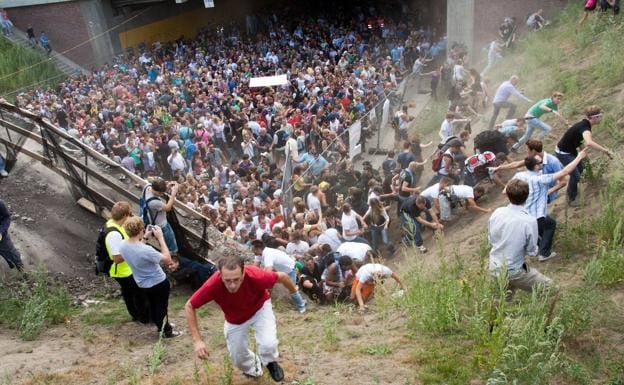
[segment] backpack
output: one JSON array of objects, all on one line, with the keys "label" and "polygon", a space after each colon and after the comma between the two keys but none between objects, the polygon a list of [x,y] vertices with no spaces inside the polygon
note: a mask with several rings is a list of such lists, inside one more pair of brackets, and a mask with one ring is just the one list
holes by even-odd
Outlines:
[{"label": "backpack", "polygon": [[434,154],[432,161],[432,170],[435,174],[440,170],[444,156],[445,151],[448,149],[447,145],[451,140],[458,139],[458,137],[454,135],[448,137],[445,141],[438,144],[438,150]]},{"label": "backpack", "polygon": [[95,275],[103,274],[108,275],[113,262],[108,253],[105,242],[106,236],[110,233],[114,231],[121,233],[117,228],[112,226],[110,227],[104,227],[100,229],[98,233],[98,237],[96,242],[95,261]]},{"label": "backpack", "polygon": [[483,175],[487,175],[487,167],[493,166],[496,160],[495,154],[489,151],[486,151],[480,154],[476,154],[466,159],[465,163],[465,167],[468,173],[474,173],[480,176]]},{"label": "backpack", "polygon": [[[404,183],[406,180],[411,187],[414,182],[414,177],[411,171],[407,169],[403,169],[400,174],[399,177],[399,194],[405,194],[402,190],[403,181]],[[407,195],[411,195],[408,192]]]},{"label": "backpack", "polygon": [[440,149],[438,150],[437,150],[433,157],[432,162],[432,170],[435,174],[436,173],[440,170],[442,164],[443,156],[444,158],[444,153],[445,152]]},{"label": "backpack", "polygon": [[153,225],[155,221],[155,215],[153,218],[148,207],[149,202],[159,199],[158,197],[154,196],[146,200],[146,191],[148,187],[151,187],[151,184],[147,184],[144,188],[141,196],[139,202],[139,211],[143,219],[144,225]]},{"label": "backpack", "polygon": [[276,147],[279,148],[285,147],[288,139],[287,136],[288,136],[286,132],[283,130],[279,130],[274,134],[277,136],[277,140]]},{"label": "backpack", "polygon": [[391,125],[394,130],[398,130],[400,126],[400,117],[398,116],[394,116],[391,121]]}]

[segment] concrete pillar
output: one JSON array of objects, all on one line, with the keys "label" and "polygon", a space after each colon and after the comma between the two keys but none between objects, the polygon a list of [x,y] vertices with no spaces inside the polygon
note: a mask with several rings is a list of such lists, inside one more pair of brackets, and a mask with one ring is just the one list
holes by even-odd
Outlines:
[{"label": "concrete pillar", "polygon": [[84,0],[80,2],[80,6],[86,28],[90,39],[90,43],[95,57],[96,62],[89,66],[89,69],[94,66],[100,66],[107,62],[110,62],[115,53],[111,39],[110,33],[106,33],[109,27],[104,7],[107,2],[96,0]]},{"label": "concrete pillar", "polygon": [[449,47],[455,42],[466,44],[471,60],[474,60],[474,43],[475,17],[474,13],[475,7],[475,0],[447,0],[447,35]]}]

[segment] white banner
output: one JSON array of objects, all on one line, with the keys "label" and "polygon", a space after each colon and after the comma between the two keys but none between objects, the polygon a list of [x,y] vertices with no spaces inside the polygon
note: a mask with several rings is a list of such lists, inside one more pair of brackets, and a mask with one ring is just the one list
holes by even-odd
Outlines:
[{"label": "white banner", "polygon": [[205,9],[206,8],[213,8],[214,6],[214,0],[204,0]]},{"label": "white banner", "polygon": [[357,155],[361,153],[361,145],[359,144],[361,136],[361,121],[359,120],[349,127],[349,155],[350,161]]},{"label": "white banner", "polygon": [[369,120],[371,123],[376,121],[377,117],[376,118],[376,113],[375,108],[374,108],[370,110],[369,116]]},{"label": "white banner", "polygon": [[287,74],[272,76],[259,77],[251,78],[250,80],[249,87],[252,88],[259,87],[280,86],[288,83]]},{"label": "white banner", "polygon": [[386,126],[389,120],[390,107],[390,103],[389,99],[386,99],[383,105],[383,108],[382,119],[380,127],[383,128]]}]

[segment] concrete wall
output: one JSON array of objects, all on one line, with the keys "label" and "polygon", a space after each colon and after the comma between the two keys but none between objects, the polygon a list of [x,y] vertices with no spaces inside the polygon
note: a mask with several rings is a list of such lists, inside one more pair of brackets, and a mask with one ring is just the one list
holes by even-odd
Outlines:
[{"label": "concrete wall", "polygon": [[84,0],[79,2],[83,19],[90,39],[90,45],[94,55],[95,61],[98,66],[110,61],[110,58],[116,53],[121,51],[115,48],[112,43],[111,34],[107,32],[109,25],[107,21],[112,14],[112,9],[106,9],[107,2],[96,0]]},{"label": "concrete wall", "polygon": [[516,16],[519,34],[525,33],[527,29],[525,23],[527,15],[536,11],[541,8],[546,18],[551,18],[559,11],[568,4],[568,0],[447,0],[447,32],[449,43],[456,42],[463,42],[468,48],[472,62],[479,60],[482,56],[482,49],[485,45],[498,37],[498,29],[504,18]]},{"label": "concrete wall", "polygon": [[498,36],[498,29],[505,17],[516,17],[518,28],[520,34],[527,32],[526,23],[525,24],[527,15],[536,11],[540,8],[544,10],[544,15],[547,19],[551,19],[555,14],[568,4],[568,0],[474,0],[475,4],[475,18],[474,41],[475,47],[479,50],[486,44],[494,39]]},{"label": "concrete wall", "polygon": [[96,63],[95,55],[90,43],[82,44],[89,39],[90,33],[82,14],[81,3],[74,1],[14,8],[9,11],[9,16],[17,28],[24,31],[31,25],[34,29],[37,36],[43,29],[49,38],[51,46],[55,51],[62,53],[69,49],[64,55],[88,69]]},{"label": "concrete wall", "polygon": [[18,29],[25,31],[29,25],[33,26],[37,35],[44,29],[50,39],[52,48],[58,52],[70,49],[65,55],[75,62],[86,68],[91,68],[110,61],[113,56],[121,53],[129,46],[136,46],[141,42],[167,41],[176,39],[181,35],[192,38],[199,28],[208,25],[220,25],[244,20],[245,16],[262,7],[266,7],[272,0],[215,0],[215,8],[206,9],[201,0],[178,4],[172,1],[153,5],[145,9],[125,14],[115,14],[110,0],[77,0],[13,8],[9,10],[9,16]]},{"label": "concrete wall", "polygon": [[473,40],[475,25],[475,0],[447,0],[447,34],[449,45],[454,42],[464,43],[467,47],[469,52],[473,52],[474,40]]}]

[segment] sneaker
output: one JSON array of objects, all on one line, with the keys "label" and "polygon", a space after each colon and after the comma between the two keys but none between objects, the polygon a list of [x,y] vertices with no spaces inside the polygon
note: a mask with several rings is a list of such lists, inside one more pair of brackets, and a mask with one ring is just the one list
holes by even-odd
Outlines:
[{"label": "sneaker", "polygon": [[6,170],[0,170],[0,176],[4,177],[8,177],[9,174],[8,173]]},{"label": "sneaker", "polygon": [[302,314],[306,312],[307,301],[305,300],[303,300],[303,302],[302,306],[297,308],[299,312],[300,313]]},{"label": "sneaker", "polygon": [[421,253],[425,253],[429,250],[423,245],[419,246],[418,245],[418,249]]},{"label": "sneaker", "polygon": [[172,334],[166,335],[163,337],[167,339],[172,339],[183,335],[183,332],[181,331],[175,330],[170,333]]},{"label": "sneaker", "polygon": [[538,261],[540,262],[544,262],[553,258],[556,257],[557,253],[555,252],[551,252],[549,256],[545,256],[539,255],[538,257]]},{"label": "sneaker", "polygon": [[284,373],[282,369],[277,362],[274,361],[269,363],[266,366],[271,376],[274,381],[279,382],[284,380]]},{"label": "sneaker", "polygon": [[580,207],[580,202],[576,199],[574,200],[568,200],[568,206],[571,207]]}]

